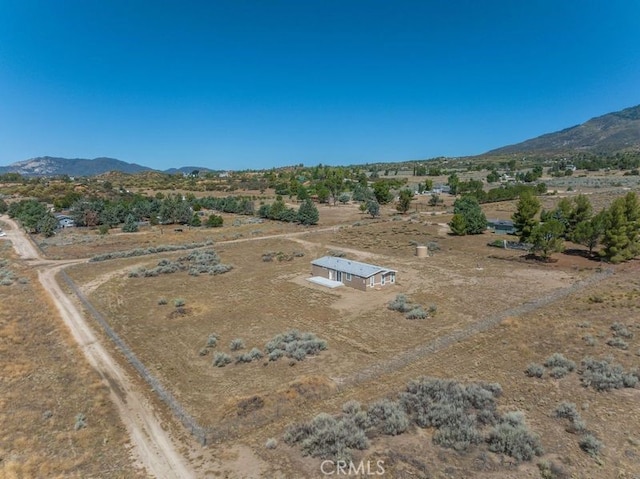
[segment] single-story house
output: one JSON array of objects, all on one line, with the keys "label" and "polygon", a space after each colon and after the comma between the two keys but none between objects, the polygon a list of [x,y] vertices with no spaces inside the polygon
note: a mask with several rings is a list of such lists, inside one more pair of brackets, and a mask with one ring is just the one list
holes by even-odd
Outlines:
[{"label": "single-story house", "polygon": [[61,228],[74,227],[75,223],[74,219],[66,215],[60,214],[54,214],[55,217],[58,222],[58,227]]},{"label": "single-story house", "polygon": [[516,234],[516,229],[513,221],[509,220],[504,220],[496,219],[494,220],[488,220],[487,225],[487,229],[495,233],[500,234]]},{"label": "single-story house", "polygon": [[395,284],[397,271],[392,269],[342,258],[330,256],[325,256],[311,262],[313,276],[324,278],[364,291],[375,287],[386,286]]}]

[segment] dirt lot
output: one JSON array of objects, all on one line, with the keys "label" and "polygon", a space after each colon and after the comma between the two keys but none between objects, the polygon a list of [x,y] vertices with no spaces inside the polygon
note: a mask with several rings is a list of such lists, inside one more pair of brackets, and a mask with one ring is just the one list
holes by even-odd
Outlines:
[{"label": "dirt lot", "polygon": [[[557,351],[578,362],[588,354],[600,358],[610,355],[626,368],[638,367],[640,320],[640,261],[615,267],[612,276],[548,305],[535,303],[551,294],[595,275],[604,265],[577,255],[558,254],[551,264],[528,260],[519,252],[487,247],[495,234],[453,238],[447,234],[448,206],[432,209],[422,197],[411,214],[399,215],[390,207],[385,207],[380,218],[372,219],[358,212],[357,205],[321,207],[321,224],[310,229],[270,222],[232,226],[235,216],[225,218],[225,227],[218,230],[148,230],[132,235],[67,232],[42,246],[50,257],[73,258],[138,247],[215,239],[213,247],[233,270],[218,276],[189,276],[185,271],[152,277],[128,277],[133,268],[154,266],[163,258],[174,260],[185,252],[75,265],[66,271],[133,351],[196,420],[210,431],[213,442],[195,461],[201,477],[321,477],[318,459],[307,458],[280,440],[286,425],[308,419],[321,412],[337,413],[345,401],[353,399],[366,403],[401,392],[409,380],[426,375],[468,381],[500,382],[504,392],[498,402],[501,411],[523,410],[530,428],[540,435],[546,456],[568,474],[582,478],[632,478],[640,469],[640,414],[636,414],[639,388],[600,392],[583,387],[576,371],[561,379],[527,377],[523,372],[530,362],[540,362]],[[536,462],[516,464],[479,446],[464,455],[432,445],[430,429],[419,429],[399,436],[376,438],[368,450],[356,453],[355,460],[385,460],[387,477],[480,478],[541,478]],[[311,260],[338,249],[351,258],[398,269],[396,285],[366,293],[346,288],[331,290],[309,283]],[[230,352],[230,341],[243,338],[246,352],[255,346],[262,350],[269,339],[292,328],[312,332],[329,343],[326,352],[291,365],[288,359],[213,367],[214,352]],[[522,305],[532,305],[529,313],[515,314],[490,329],[363,382],[351,381],[358,373],[393,360],[404,353]],[[599,459],[591,458],[578,448],[578,436],[565,431],[566,424],[553,417],[553,410],[562,400],[576,403],[587,426],[606,445]],[[432,318],[413,322],[385,307],[398,293],[406,294],[411,302],[437,310]],[[613,322],[623,322],[634,334],[625,350],[607,345]],[[515,207],[515,201],[486,206],[488,218],[509,218]],[[598,207],[610,203],[616,191],[589,191]],[[415,257],[415,244],[429,244],[435,249],[429,258]],[[281,252],[292,257],[289,261],[262,261],[266,252]],[[218,335],[218,344],[201,355],[211,333]],[[273,451],[263,447],[270,436],[281,442]],[[542,198],[549,209],[561,194]],[[584,335],[592,335],[596,344],[589,345]],[[175,299],[184,300],[184,307],[175,307]]]}]

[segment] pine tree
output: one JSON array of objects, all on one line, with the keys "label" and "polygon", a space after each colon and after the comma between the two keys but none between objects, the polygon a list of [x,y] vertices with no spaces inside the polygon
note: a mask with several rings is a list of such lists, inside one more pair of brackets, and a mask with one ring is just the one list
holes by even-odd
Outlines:
[{"label": "pine tree", "polygon": [[319,212],[317,208],[310,199],[306,199],[300,206],[297,214],[297,218],[300,223],[306,225],[314,225],[318,223],[319,219]]},{"label": "pine tree", "polygon": [[552,219],[533,227],[530,237],[530,241],[533,243],[532,251],[539,253],[542,258],[546,260],[555,252],[559,252],[564,250],[564,245],[562,240],[562,236],[565,228],[562,222],[557,219]]},{"label": "pine tree", "polygon": [[454,214],[449,224],[449,226],[453,234],[461,236],[467,234],[467,224],[464,215],[460,214]]},{"label": "pine tree", "polygon": [[603,248],[599,254],[613,263],[617,263],[629,260],[640,254],[640,243],[638,236],[640,229],[640,206],[636,192],[630,192],[624,197],[617,198],[612,204],[606,213],[605,231],[602,239]]},{"label": "pine tree", "polygon": [[594,249],[599,243],[605,228],[606,213],[603,209],[603,211],[593,217],[593,218],[579,222],[576,226],[571,236],[571,240],[588,248],[591,255]]},{"label": "pine tree", "polygon": [[529,191],[526,191],[521,194],[517,206],[517,210],[512,216],[517,235],[519,236],[520,242],[528,242],[530,238],[533,229],[538,223],[535,217],[539,210],[541,205],[539,200]]},{"label": "pine tree", "polygon": [[400,191],[399,196],[398,204],[396,206],[397,211],[402,213],[406,213],[410,209],[412,200],[414,195],[412,191],[408,189],[404,189]]}]

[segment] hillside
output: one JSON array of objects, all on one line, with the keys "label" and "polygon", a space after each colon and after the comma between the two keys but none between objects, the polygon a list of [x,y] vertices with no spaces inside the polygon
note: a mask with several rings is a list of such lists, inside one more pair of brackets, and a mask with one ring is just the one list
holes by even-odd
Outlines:
[{"label": "hillside", "polygon": [[579,125],[556,132],[547,134],[516,144],[503,147],[489,151],[487,155],[522,153],[546,153],[576,151],[577,150],[598,153],[611,153],[627,150],[640,150],[640,105],[593,118]]},{"label": "hillside", "polygon": [[55,176],[59,175],[80,176],[92,176],[104,173],[110,171],[119,171],[127,173],[135,173],[152,170],[150,168],[135,164],[111,158],[103,157],[92,159],[71,159],[45,156],[14,163],[4,167],[0,167],[0,174],[7,173],[18,173],[24,176]]},{"label": "hillside", "polygon": [[9,173],[18,173],[24,176],[56,176],[60,175],[77,176],[95,176],[114,171],[129,174],[144,172],[158,172],[170,174],[187,173],[197,171],[201,173],[212,172],[213,170],[206,168],[194,166],[188,166],[160,171],[134,163],[130,163],[112,158],[104,157],[92,159],[83,159],[77,158],[73,159],[44,156],[14,163],[0,168],[0,174]]}]

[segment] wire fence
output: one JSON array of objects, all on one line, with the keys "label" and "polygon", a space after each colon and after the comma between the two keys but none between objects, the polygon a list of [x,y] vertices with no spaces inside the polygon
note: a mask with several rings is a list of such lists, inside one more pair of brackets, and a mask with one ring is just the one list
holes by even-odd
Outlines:
[{"label": "wire fence", "polygon": [[558,289],[549,294],[537,299],[507,310],[497,313],[457,331],[440,337],[428,343],[418,346],[413,349],[404,352],[390,359],[359,371],[341,380],[338,389],[345,389],[374,379],[382,375],[391,373],[421,359],[427,355],[435,353],[457,342],[467,339],[476,334],[490,329],[509,317],[522,315],[543,307],[608,277],[613,274],[613,269],[607,269],[599,272],[582,281],[577,282],[565,288]]},{"label": "wire fence", "polygon": [[[66,272],[62,271],[61,276],[86,309],[120,350],[129,362],[163,402],[167,404],[174,415],[193,436],[203,445],[228,439],[256,427],[263,426],[274,420],[283,417],[283,412],[280,407],[271,412],[263,411],[249,416],[240,421],[230,418],[217,424],[215,428],[202,426],[190,415],[186,411],[170,392],[165,389],[109,325],[104,317],[79,290]],[[582,281],[577,282],[565,288],[558,289],[540,298],[490,316],[465,328],[446,335],[402,353],[388,360],[368,367],[342,379],[338,385],[338,390],[343,390],[374,379],[380,376],[392,373],[426,356],[444,349],[453,344],[490,329],[509,317],[522,315],[543,307],[600,281],[612,275],[613,269],[605,269]]]},{"label": "wire fence", "polygon": [[61,276],[67,285],[76,296],[84,307],[98,323],[106,334],[120,350],[127,360],[147,383],[151,386],[153,390],[162,401],[167,404],[174,415],[182,424],[202,445],[206,445],[208,436],[213,432],[198,424],[196,420],[190,415],[185,410],[182,406],[169,391],[164,388],[157,378],[153,376],[140,360],[136,356],[126,344],[109,325],[104,317],[80,291],[65,271],[61,271]]}]

